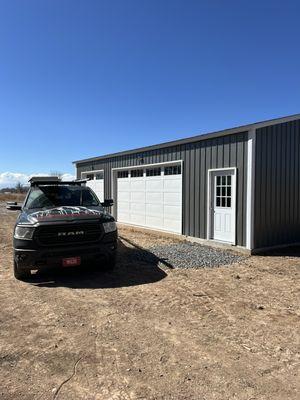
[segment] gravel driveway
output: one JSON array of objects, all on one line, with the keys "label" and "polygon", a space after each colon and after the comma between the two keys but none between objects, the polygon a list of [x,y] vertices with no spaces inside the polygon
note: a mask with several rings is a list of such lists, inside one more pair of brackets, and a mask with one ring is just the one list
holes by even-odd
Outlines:
[{"label": "gravel driveway", "polygon": [[235,254],[230,251],[226,251],[196,244],[183,242],[182,243],[167,245],[157,245],[149,247],[149,251],[162,260],[174,268],[191,268],[214,267],[235,263],[243,260],[247,257]]},{"label": "gravel driveway", "polygon": [[[142,248],[133,243],[129,243],[135,247],[135,251],[130,254],[131,261],[141,261],[171,268],[176,268],[185,269],[192,268],[215,267],[236,263],[244,260],[248,257],[244,255],[239,255],[229,250],[225,250],[201,245],[200,244],[181,241],[169,241],[165,243],[151,244],[150,245],[143,243]],[[125,237],[123,240],[127,241]]]}]

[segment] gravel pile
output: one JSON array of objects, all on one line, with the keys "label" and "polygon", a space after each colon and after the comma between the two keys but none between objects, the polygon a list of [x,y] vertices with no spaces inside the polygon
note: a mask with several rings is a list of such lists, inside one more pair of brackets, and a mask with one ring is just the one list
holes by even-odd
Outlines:
[{"label": "gravel pile", "polygon": [[230,264],[242,261],[247,257],[242,255],[237,255],[230,251],[208,247],[193,243],[181,242],[183,243],[177,243],[165,245],[155,245],[150,247],[146,250],[140,250],[135,253],[135,258],[145,262],[156,263],[160,263],[171,268],[179,268],[183,269],[190,268],[215,267],[222,265]]}]

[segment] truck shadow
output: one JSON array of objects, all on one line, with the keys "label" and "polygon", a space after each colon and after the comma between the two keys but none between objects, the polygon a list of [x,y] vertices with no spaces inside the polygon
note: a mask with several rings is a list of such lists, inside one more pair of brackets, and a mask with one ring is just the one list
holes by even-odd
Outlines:
[{"label": "truck shadow", "polygon": [[94,266],[84,265],[79,268],[58,269],[38,272],[32,276],[28,282],[38,287],[65,287],[79,289],[87,289],[114,288],[141,285],[157,282],[165,278],[168,274],[158,266],[164,266],[170,268],[174,268],[169,263],[150,252],[129,241],[122,237],[118,245],[117,265],[113,271],[107,272],[101,270],[101,264]]}]

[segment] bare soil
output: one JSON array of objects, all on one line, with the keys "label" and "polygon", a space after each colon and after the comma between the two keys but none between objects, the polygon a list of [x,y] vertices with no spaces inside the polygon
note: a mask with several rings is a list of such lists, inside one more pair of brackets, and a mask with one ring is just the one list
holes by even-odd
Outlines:
[{"label": "bare soil", "polygon": [[16,213],[6,211],[2,203],[0,210],[0,399],[50,399],[133,400],[138,399],[253,400],[300,399],[300,297],[299,276],[300,266],[299,249],[269,256],[249,257],[241,263],[217,268],[175,270],[135,260],[134,255],[139,247],[146,249],[153,242],[170,244],[174,239],[122,228],[118,264],[115,273],[103,273],[91,270],[66,270],[42,275],[38,274],[28,283],[16,281],[12,276],[12,230]]},{"label": "bare soil", "polygon": [[23,202],[25,198],[26,194],[27,193],[0,193],[0,202],[10,201]]}]

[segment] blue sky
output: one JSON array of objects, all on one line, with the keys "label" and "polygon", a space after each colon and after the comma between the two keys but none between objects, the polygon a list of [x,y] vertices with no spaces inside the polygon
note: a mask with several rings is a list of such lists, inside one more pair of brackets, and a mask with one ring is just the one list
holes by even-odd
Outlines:
[{"label": "blue sky", "polygon": [[5,172],[26,174],[56,170],[73,174],[73,160],[185,137],[247,123],[300,112],[300,63],[299,42],[300,38],[299,9],[295,2],[258,1],[142,0],[42,0],[0,0],[0,139],[0,174]]}]

